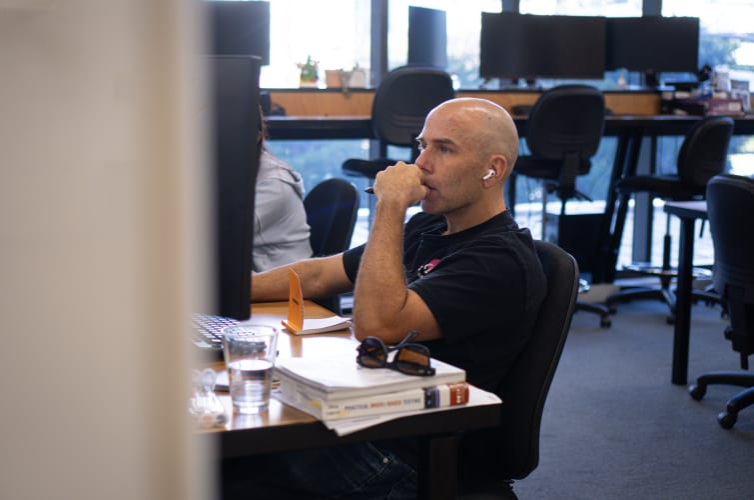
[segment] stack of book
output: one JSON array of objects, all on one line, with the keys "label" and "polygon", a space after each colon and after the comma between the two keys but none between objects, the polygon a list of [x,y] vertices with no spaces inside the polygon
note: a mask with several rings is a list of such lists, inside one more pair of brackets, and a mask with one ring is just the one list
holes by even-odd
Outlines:
[{"label": "stack of book", "polygon": [[376,369],[360,367],[356,362],[355,355],[350,359],[286,358],[276,360],[275,375],[280,381],[277,398],[323,421],[388,414],[397,414],[432,408],[439,408],[466,404],[469,399],[469,387],[465,380],[464,370],[432,358],[432,365],[436,371],[435,375],[426,377],[406,375],[387,368]]}]

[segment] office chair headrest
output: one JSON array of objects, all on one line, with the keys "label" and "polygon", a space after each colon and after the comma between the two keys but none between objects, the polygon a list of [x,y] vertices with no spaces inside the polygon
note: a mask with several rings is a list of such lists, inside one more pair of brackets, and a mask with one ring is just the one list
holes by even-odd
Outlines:
[{"label": "office chair headrest", "polygon": [[427,114],[440,103],[455,97],[455,93],[450,76],[447,72],[435,68],[415,67],[402,67],[388,73],[380,83],[375,94],[372,109],[372,127],[374,135],[380,140],[392,145],[408,147],[412,146],[416,138],[421,131]]}]

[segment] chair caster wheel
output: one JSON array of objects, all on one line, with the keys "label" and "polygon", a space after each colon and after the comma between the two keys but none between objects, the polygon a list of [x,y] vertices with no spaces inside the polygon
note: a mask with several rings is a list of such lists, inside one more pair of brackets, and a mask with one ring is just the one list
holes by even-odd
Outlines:
[{"label": "chair caster wheel", "polygon": [[738,415],[726,412],[721,412],[717,418],[720,425],[725,429],[731,429],[737,421],[737,416]]},{"label": "chair caster wheel", "polygon": [[612,324],[610,319],[603,318],[600,322],[600,326],[603,328],[610,328]]},{"label": "chair caster wheel", "polygon": [[698,401],[702,399],[706,393],[706,386],[701,386],[697,384],[692,384],[694,385],[690,386],[688,391],[690,395],[693,399]]}]

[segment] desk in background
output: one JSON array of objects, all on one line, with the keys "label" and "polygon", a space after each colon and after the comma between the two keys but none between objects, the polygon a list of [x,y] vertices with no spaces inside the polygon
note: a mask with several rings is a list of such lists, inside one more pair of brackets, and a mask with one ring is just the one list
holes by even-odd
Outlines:
[{"label": "desk in background", "polygon": [[694,227],[697,219],[707,219],[707,201],[689,201],[687,202],[667,202],[664,207],[665,212],[680,218],[681,224],[679,247],[679,257],[675,312],[672,371],[671,381],[675,384],[683,385],[687,383],[689,348],[692,284],[692,276],[694,245]]},{"label": "desk in background", "polygon": [[[270,140],[308,140],[331,139],[374,139],[371,127],[371,118],[367,115],[333,116],[310,116],[271,116],[264,118]],[[624,163],[628,157],[628,153],[641,145],[634,145],[635,140],[653,136],[663,136],[682,135],[701,117],[693,116],[661,115],[608,115],[606,119],[604,135],[626,139],[626,148],[621,157]],[[733,134],[740,135],[754,135],[754,117],[735,118],[736,125]],[[523,116],[513,116],[520,136],[524,136],[527,117]]]},{"label": "desk in background", "polygon": [[[607,116],[605,136],[616,136],[618,140],[606,200],[603,225],[600,231],[601,245],[598,252],[598,262],[596,266],[599,271],[593,275],[593,282],[598,283],[614,281],[620,245],[623,235],[623,221],[627,207],[616,207],[617,199],[614,187],[619,179],[637,174],[639,169],[641,148],[648,146],[652,155],[655,151],[657,138],[663,136],[683,136],[702,117],[696,116],[662,115],[650,116],[619,116]],[[644,216],[637,214],[638,208],[634,214],[634,238],[645,240],[650,237],[645,233],[651,226],[648,219],[652,216],[650,199],[647,204],[642,212]],[[754,135],[754,116],[735,118],[734,135]],[[645,260],[644,255],[640,255],[638,260]]]},{"label": "desk in background", "polygon": [[[201,431],[199,437],[219,445],[219,458],[234,458],[260,454],[332,446],[350,443],[402,437],[420,437],[421,449],[418,473],[420,498],[435,499],[455,498],[457,432],[499,425],[501,405],[473,406],[404,417],[340,437],[313,417],[272,398],[268,412],[261,415],[241,415],[232,413],[229,395],[219,395],[231,419],[225,428]],[[353,349],[355,363],[356,343],[350,332],[300,336],[296,336],[281,332],[278,342],[279,357],[325,355],[335,349]],[[252,304],[252,321],[280,327],[282,319],[287,316],[288,302],[272,302]],[[323,317],[332,313],[312,302],[306,300],[305,311],[306,317]],[[225,368],[221,362],[211,365],[216,371]]]},{"label": "desk in background", "polygon": [[[286,115],[304,117],[329,117],[370,116],[371,114],[375,89],[354,88],[345,93],[339,89],[264,89],[263,93],[268,94],[272,109],[283,109]],[[661,93],[654,89],[623,89],[619,90],[603,90],[607,107],[614,115],[655,115],[661,112]],[[488,99],[508,109],[512,109],[516,106],[532,106],[542,93],[542,89],[522,88],[511,88],[502,90],[482,89],[460,89],[457,93],[457,97],[468,97]]]},{"label": "desk in background", "polygon": [[[265,92],[273,104],[284,109],[287,116],[267,116],[266,122],[270,139],[275,140],[300,139],[304,140],[325,139],[374,139],[371,128],[370,119],[375,89],[350,89],[347,94],[338,89],[266,89]],[[660,93],[655,90],[625,90],[605,91],[606,104],[615,116],[631,115],[649,117],[660,112]],[[518,105],[529,106],[534,104],[541,93],[541,90],[520,88],[501,90],[458,90],[457,97],[471,97],[488,99],[508,109]],[[517,120],[519,127],[525,120],[524,116]]]}]

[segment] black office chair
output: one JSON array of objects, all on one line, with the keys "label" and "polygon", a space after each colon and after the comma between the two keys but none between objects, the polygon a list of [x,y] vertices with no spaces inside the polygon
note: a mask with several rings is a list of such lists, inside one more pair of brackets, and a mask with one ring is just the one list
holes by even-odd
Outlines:
[{"label": "black office chair", "polygon": [[525,140],[531,154],[519,156],[508,182],[509,208],[515,214],[516,182],[518,175],[543,180],[543,194],[542,233],[544,238],[547,194],[555,192],[561,200],[561,214],[565,213],[566,201],[573,198],[588,199],[584,194],[576,190],[576,177],[588,174],[591,168],[591,159],[598,150],[604,130],[605,104],[603,93],[591,86],[574,84],[554,87],[542,93],[533,106],[528,116],[525,131]]},{"label": "black office chair", "polygon": [[349,248],[356,223],[360,199],[359,191],[353,184],[342,178],[331,178],[321,182],[306,194],[303,202],[310,228],[310,241],[314,257],[331,255],[341,252]]},{"label": "black office chair", "polygon": [[[314,257],[329,256],[349,249],[357,218],[360,199],[359,191],[353,184],[342,178],[330,178],[319,183],[310,191],[306,195],[303,202],[307,216],[307,221],[310,227],[310,241]],[[315,302],[338,314],[342,313],[340,296],[315,299]]]},{"label": "black office chair", "polygon": [[[603,135],[606,110],[604,96],[598,89],[587,85],[572,84],[554,87],[542,93],[529,111],[525,131],[525,140],[531,154],[519,156],[507,185],[508,199],[507,207],[515,214],[517,176],[523,176],[543,180],[542,201],[542,238],[547,238],[547,194],[555,192],[561,200],[561,217],[565,214],[566,202],[570,199],[590,199],[576,189],[576,177],[590,173],[591,159],[597,152]],[[610,309],[603,304],[578,301],[577,309],[595,313],[600,316],[600,325],[605,328],[611,326]],[[580,262],[582,268],[587,269],[586,262]],[[586,281],[584,289],[588,288]]]},{"label": "black office chair", "polygon": [[418,155],[418,146],[415,139],[421,131],[427,114],[440,103],[455,97],[452,81],[447,72],[434,68],[408,66],[395,69],[387,74],[379,84],[373,100],[371,125],[374,136],[379,141],[379,151],[378,158],[369,160],[357,159],[347,159],[341,167],[346,175],[374,179],[377,173],[390,165],[396,164],[397,160],[387,158],[387,146],[411,148],[411,153],[401,160],[414,161]]},{"label": "black office chair", "polygon": [[[714,249],[713,282],[714,288],[721,296],[731,322],[724,332],[725,338],[731,341],[733,350],[739,353],[741,368],[748,371],[748,356],[754,352],[754,218],[754,178],[729,175],[722,175],[711,178],[706,189],[709,223]],[[748,388],[727,401],[726,409],[718,415],[718,421],[723,428],[730,429],[737,422],[738,412],[754,403],[754,374],[749,372],[721,371],[704,374],[696,379],[696,383],[690,386],[689,391],[692,398],[699,400],[704,396],[708,385],[725,384]]]},{"label": "black office chair", "polygon": [[512,482],[527,477],[538,465],[541,420],[546,398],[557,367],[570,326],[578,291],[578,265],[572,256],[554,244],[542,241],[535,241],[535,246],[547,278],[547,292],[531,337],[497,391],[504,403],[500,426],[493,430],[482,431],[461,440],[461,456],[475,458],[459,464],[459,499],[465,500],[513,497],[511,489]]},{"label": "black office chair", "polygon": [[[676,174],[658,175],[638,175],[620,179],[615,186],[619,201],[619,205],[616,217],[616,233],[622,235],[623,227],[630,197],[638,193],[647,193],[653,198],[661,198],[667,201],[685,201],[697,199],[704,199],[707,182],[714,176],[723,172],[725,168],[729,144],[734,125],[732,117],[712,116],[703,119],[687,132],[677,157],[677,170]],[[671,282],[677,275],[677,270],[670,266],[671,245],[670,224],[670,216],[667,214],[663,250],[663,261],[661,266],[652,266],[646,263],[637,263],[625,267],[626,270],[641,274],[660,277],[660,287],[627,287],[606,299],[606,304],[612,309],[616,303],[637,299],[658,299],[664,301],[669,307],[671,314],[667,321],[674,322],[675,299],[671,290]],[[705,270],[699,269],[694,271],[697,277],[710,274]],[[711,300],[713,296],[701,294],[705,300]]]}]

